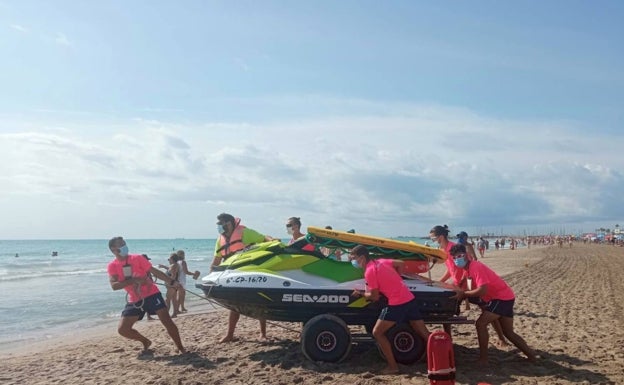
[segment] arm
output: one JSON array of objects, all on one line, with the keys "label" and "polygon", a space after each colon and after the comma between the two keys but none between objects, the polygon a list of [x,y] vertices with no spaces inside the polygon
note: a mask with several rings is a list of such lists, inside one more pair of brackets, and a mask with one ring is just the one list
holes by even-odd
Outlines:
[{"label": "arm", "polygon": [[364,291],[363,291],[356,289],[352,292],[351,296],[358,297],[362,296],[367,300],[373,302],[378,301],[380,296],[379,291],[378,289],[373,289],[369,290],[368,288]]},{"label": "arm", "polygon": [[393,260],[392,263],[393,268],[396,270],[399,275],[400,275],[404,274],[405,270],[405,264],[403,261],[399,260]]},{"label": "arm", "polygon": [[373,302],[378,301],[380,296],[379,291],[378,289],[374,289],[370,290],[367,289],[364,293],[363,295],[365,299],[366,299]]},{"label": "arm", "polygon": [[127,286],[129,286],[142,283],[145,281],[146,277],[134,277],[123,281],[119,281],[117,275],[111,275],[110,277],[109,275],[109,280],[112,290],[119,290],[124,288]]},{"label": "arm", "polygon": [[164,271],[159,270],[152,266],[151,270],[150,268],[150,273],[151,273],[156,277],[160,279],[164,282],[168,284],[170,284],[172,280],[172,278],[163,272]]},{"label": "arm", "polygon": [[221,263],[222,257],[223,256],[217,255],[219,256],[214,256],[213,261],[210,267],[210,272],[212,272],[214,267],[219,265]]},{"label": "arm", "polygon": [[466,246],[466,251],[469,256],[470,254],[470,256],[473,260],[477,260],[477,258],[473,245],[469,244],[467,245]]},{"label": "arm", "polygon": [[182,272],[186,275],[193,275],[194,273],[189,271],[188,268],[187,264],[185,260],[183,260],[182,263]]},{"label": "arm", "polygon": [[448,269],[447,270],[444,275],[440,278],[440,282],[444,282],[443,283],[447,281],[450,277],[450,273]]},{"label": "arm", "polygon": [[461,301],[463,299],[467,297],[480,297],[486,293],[487,291],[487,285],[483,285],[481,286],[476,288],[472,290],[465,291],[461,290],[457,290],[456,292],[457,294],[450,298],[456,298]]}]

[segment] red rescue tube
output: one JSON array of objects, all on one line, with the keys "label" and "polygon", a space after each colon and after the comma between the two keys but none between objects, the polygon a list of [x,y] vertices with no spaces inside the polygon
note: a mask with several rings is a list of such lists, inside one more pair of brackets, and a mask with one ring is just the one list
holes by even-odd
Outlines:
[{"label": "red rescue tube", "polygon": [[451,338],[445,331],[435,331],[429,335],[427,350],[428,376],[431,385],[455,385],[455,372],[456,372],[453,347]]}]

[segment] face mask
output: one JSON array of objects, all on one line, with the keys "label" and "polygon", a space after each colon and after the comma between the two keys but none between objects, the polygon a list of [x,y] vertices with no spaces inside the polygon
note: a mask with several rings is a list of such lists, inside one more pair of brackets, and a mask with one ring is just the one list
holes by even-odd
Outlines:
[{"label": "face mask", "polygon": [[360,268],[359,264],[358,264],[357,260],[354,259],[352,260],[351,261],[352,266],[356,268]]},{"label": "face mask", "polygon": [[458,244],[461,244],[466,245],[467,241],[467,239],[465,238],[459,238],[458,240]]},{"label": "face mask", "polygon": [[460,258],[456,258],[453,260],[456,266],[460,268],[464,268],[467,264],[467,261],[465,257],[458,257]]},{"label": "face mask", "polygon": [[224,229],[223,225],[219,224],[217,224],[217,231],[219,234],[223,234],[225,233],[225,229]]},{"label": "face mask", "polygon": [[128,246],[126,245],[125,245],[119,248],[119,254],[123,257],[127,257],[129,252]]},{"label": "face mask", "polygon": [[287,233],[288,235],[292,235],[294,233],[292,227],[288,227],[287,229]]}]

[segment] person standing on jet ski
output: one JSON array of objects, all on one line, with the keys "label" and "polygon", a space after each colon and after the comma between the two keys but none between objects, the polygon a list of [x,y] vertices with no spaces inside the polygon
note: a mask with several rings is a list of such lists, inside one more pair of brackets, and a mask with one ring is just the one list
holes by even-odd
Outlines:
[{"label": "person standing on jet ski", "polygon": [[[240,224],[240,219],[226,213],[222,213],[217,216],[217,229],[219,236],[216,241],[214,257],[210,270],[212,273],[214,267],[219,265],[223,261],[233,254],[252,244],[273,240],[271,236],[266,236],[255,231]],[[240,313],[230,310],[228,322],[228,330],[226,335],[220,341],[221,343],[233,341],[235,329],[238,321],[240,317]],[[259,319],[260,324],[261,338],[266,339],[266,319]]]},{"label": "person standing on jet ski", "polygon": [[419,310],[414,295],[405,284],[400,274],[404,268],[404,262],[396,259],[371,259],[367,248],[361,244],[351,250],[350,258],[353,265],[365,269],[366,292],[355,290],[352,295],[357,297],[362,296],[371,301],[378,301],[382,293],[388,300],[388,306],[383,308],[373,328],[372,333],[382,352],[387,361],[387,367],[382,370],[382,374],[399,374],[399,368],[393,353],[391,344],[386,335],[387,331],[400,321],[408,320],[410,325],[414,330],[426,343],[430,334],[424,322],[423,317]]}]

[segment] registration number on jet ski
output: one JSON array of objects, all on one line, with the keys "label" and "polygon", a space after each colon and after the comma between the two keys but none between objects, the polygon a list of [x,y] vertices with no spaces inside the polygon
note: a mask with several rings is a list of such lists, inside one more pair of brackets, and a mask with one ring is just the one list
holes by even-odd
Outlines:
[{"label": "registration number on jet ski", "polygon": [[263,283],[268,281],[268,278],[265,276],[236,276],[238,277],[227,278],[226,283]]}]

